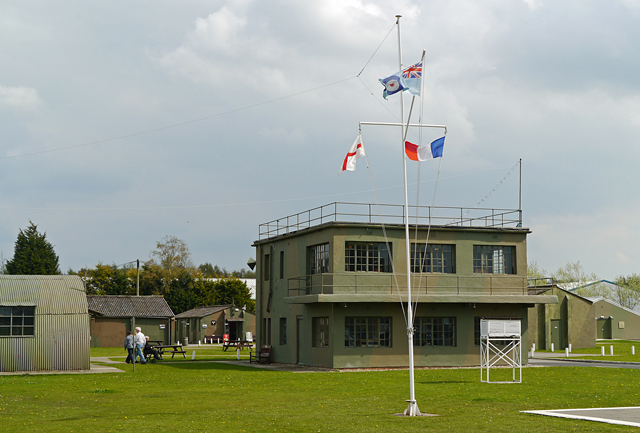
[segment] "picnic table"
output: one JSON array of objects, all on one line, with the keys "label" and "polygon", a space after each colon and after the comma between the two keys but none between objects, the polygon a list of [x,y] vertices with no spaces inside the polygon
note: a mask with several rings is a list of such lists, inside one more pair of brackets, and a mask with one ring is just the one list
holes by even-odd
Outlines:
[{"label": "picnic table", "polygon": [[252,341],[244,340],[237,340],[235,341],[224,341],[223,344],[223,351],[227,351],[229,347],[234,347],[239,349],[242,350],[246,347],[250,352],[252,349],[254,344]]},{"label": "picnic table", "polygon": [[177,354],[183,354],[183,357],[186,358],[186,351],[184,350],[184,346],[176,344],[171,344],[167,345],[158,345],[152,346],[157,349],[160,355],[168,354],[170,353],[172,354],[172,358]]}]

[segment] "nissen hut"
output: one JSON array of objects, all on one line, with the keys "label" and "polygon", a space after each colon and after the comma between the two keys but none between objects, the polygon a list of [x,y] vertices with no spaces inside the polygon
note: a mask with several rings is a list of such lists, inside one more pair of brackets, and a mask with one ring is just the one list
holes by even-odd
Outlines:
[{"label": "nissen hut", "polygon": [[45,371],[88,370],[90,366],[90,348],[89,317],[85,289],[81,279],[77,276],[0,275],[0,371]]}]

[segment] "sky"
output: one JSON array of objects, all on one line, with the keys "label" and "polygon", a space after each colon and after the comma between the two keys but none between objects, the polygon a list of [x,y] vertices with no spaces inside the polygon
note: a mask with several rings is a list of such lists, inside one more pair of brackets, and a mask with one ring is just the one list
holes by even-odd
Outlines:
[{"label": "sky", "polygon": [[[334,202],[374,203],[375,197],[366,163],[359,159],[356,171],[337,176],[341,163],[358,133],[359,121],[397,122],[400,117],[400,96],[383,99],[379,79],[399,71],[396,14],[400,19],[403,65],[415,64],[425,50],[424,89],[411,120],[448,126],[443,159],[420,163],[408,167],[411,202],[424,205],[518,209],[521,164],[523,225],[531,229],[528,239],[528,259],[548,271],[579,260],[585,271],[606,279],[640,272],[639,193],[640,169],[640,0],[570,0],[560,1],[466,0],[395,1],[337,0],[295,1],[137,0],[100,2],[4,0],[0,5],[0,254],[10,260],[19,230],[34,222],[54,246],[63,272],[102,263],[119,265],[138,259],[144,262],[163,236],[175,236],[187,242],[195,265],[209,262],[231,270],[242,269],[254,254],[259,224]],[[403,203],[401,145],[398,127],[363,126],[363,137],[379,202],[395,204]],[[408,139],[425,143],[439,135],[437,129],[411,130]],[[405,97],[406,116],[411,98]]]}]

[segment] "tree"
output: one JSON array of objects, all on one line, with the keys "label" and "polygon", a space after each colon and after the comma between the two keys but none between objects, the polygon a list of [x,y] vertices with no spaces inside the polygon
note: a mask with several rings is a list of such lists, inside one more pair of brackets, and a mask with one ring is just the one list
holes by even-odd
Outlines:
[{"label": "tree", "polygon": [[20,229],[15,246],[14,255],[12,259],[7,262],[5,271],[7,274],[22,275],[56,275],[61,273],[59,269],[59,258],[55,253],[53,245],[46,238],[46,233],[40,234],[37,230],[37,225],[30,221],[29,227],[24,231]]},{"label": "tree", "polygon": [[251,299],[250,291],[244,282],[236,278],[227,278],[216,281],[214,286],[215,294],[215,304],[219,305],[234,304],[238,306],[246,306],[248,311],[255,312],[255,301]]},{"label": "tree", "polygon": [[633,310],[640,302],[640,275],[633,274],[627,277],[623,276],[618,276],[614,281],[617,286],[615,287],[613,295],[613,300],[622,306]]},{"label": "tree", "polygon": [[161,241],[157,242],[156,249],[151,252],[150,257],[151,261],[169,272],[172,276],[177,270],[182,269],[193,268],[193,265],[191,261],[191,254],[188,246],[186,242],[174,236],[165,236]]},{"label": "tree", "polygon": [[594,273],[586,274],[582,267],[579,260],[576,262],[568,262],[564,267],[560,267],[556,272],[551,275],[556,282],[563,283],[569,283],[573,282],[582,283],[589,283],[587,282],[598,280],[598,276]]},{"label": "tree", "polygon": [[76,275],[80,276],[85,284],[87,290],[87,294],[92,295],[131,295],[135,294],[135,286],[136,270],[131,268],[118,268],[115,264],[111,265],[105,265],[99,262],[94,269],[87,269],[83,268],[76,272],[69,270],[69,275]]}]

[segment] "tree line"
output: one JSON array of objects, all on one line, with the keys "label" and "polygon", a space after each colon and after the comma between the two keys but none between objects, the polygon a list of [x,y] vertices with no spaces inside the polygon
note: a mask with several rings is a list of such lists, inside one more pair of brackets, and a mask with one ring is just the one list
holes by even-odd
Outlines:
[{"label": "tree line", "polygon": [[[133,262],[120,266],[98,263],[94,268],[83,268],[77,271],[69,269],[68,275],[78,275],[84,282],[88,295],[136,295],[139,280],[139,295],[162,295],[175,314],[200,306],[234,304],[238,306],[245,306],[248,311],[255,312],[255,301],[251,299],[249,288],[238,278],[255,278],[255,273],[244,270],[230,272],[223,268],[206,263],[197,267],[193,266],[188,245],[182,240],[173,236],[165,236],[150,253],[149,260],[142,263],[138,272],[137,263]],[[29,227],[25,230],[20,229],[14,248],[14,255],[6,264],[2,262],[0,272],[8,274],[37,275],[52,275],[61,274],[59,267],[59,258],[52,245],[46,238],[46,233],[39,233],[35,224],[30,221]]]}]

